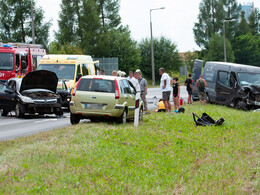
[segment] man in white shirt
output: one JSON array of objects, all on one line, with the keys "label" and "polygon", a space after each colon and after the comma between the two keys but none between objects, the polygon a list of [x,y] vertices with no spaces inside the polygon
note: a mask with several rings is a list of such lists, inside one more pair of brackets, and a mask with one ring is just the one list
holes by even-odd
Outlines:
[{"label": "man in white shirt", "polygon": [[162,93],[162,97],[165,107],[166,111],[171,111],[170,97],[171,91],[171,80],[170,76],[166,73],[165,74],[165,70],[164,68],[160,68],[159,71],[160,76],[161,74],[161,81],[160,86]]},{"label": "man in white shirt", "polygon": [[132,83],[136,90],[136,92],[140,92],[140,87],[138,81],[134,76],[133,71],[130,71],[129,74],[128,80]]}]

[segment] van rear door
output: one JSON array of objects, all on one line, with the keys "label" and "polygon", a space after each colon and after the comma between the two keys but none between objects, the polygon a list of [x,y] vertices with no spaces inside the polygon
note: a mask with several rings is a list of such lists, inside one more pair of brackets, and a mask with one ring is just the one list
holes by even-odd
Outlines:
[{"label": "van rear door", "polygon": [[196,82],[199,78],[199,77],[202,73],[203,61],[201,60],[197,60],[197,58],[194,62],[193,70],[192,75],[192,86],[195,91],[194,91],[192,96],[193,100],[195,100],[199,99],[198,92],[198,90],[196,86]]}]

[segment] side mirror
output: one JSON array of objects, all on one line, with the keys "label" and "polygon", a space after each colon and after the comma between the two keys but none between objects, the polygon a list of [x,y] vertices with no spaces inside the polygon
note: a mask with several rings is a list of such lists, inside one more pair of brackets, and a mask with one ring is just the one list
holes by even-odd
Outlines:
[{"label": "side mirror", "polygon": [[8,88],[3,91],[8,94],[13,94],[14,92],[15,91],[9,88]]}]

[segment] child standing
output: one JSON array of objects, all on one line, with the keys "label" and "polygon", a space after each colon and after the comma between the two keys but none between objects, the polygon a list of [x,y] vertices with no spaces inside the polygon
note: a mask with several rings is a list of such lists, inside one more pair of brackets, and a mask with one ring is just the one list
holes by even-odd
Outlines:
[{"label": "child standing", "polygon": [[178,112],[179,108],[179,104],[180,90],[180,86],[178,82],[177,84],[178,79],[179,78],[175,77],[173,79],[173,89],[174,105],[175,109],[174,112]]}]

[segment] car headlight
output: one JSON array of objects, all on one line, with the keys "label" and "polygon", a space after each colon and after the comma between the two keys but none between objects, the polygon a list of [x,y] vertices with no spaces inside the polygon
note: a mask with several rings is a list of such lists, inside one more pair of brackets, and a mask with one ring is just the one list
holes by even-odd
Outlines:
[{"label": "car headlight", "polygon": [[33,101],[30,97],[22,96],[21,99],[24,103],[33,103]]}]

